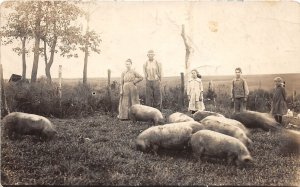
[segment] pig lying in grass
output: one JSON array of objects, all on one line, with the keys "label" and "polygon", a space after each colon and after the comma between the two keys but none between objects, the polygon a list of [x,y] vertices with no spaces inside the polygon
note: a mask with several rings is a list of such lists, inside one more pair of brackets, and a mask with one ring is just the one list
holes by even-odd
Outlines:
[{"label": "pig lying in grass", "polygon": [[243,144],[247,146],[252,144],[253,142],[249,139],[244,131],[238,127],[223,122],[219,120],[211,119],[209,115],[208,117],[201,120],[201,124],[203,124],[204,128],[205,129],[210,130],[224,134],[229,136],[234,137],[241,141]]},{"label": "pig lying in grass", "polygon": [[300,155],[300,132],[295,130],[291,130],[283,129],[282,130],[278,132],[279,150],[280,154],[281,154],[284,156],[290,155],[291,154]]},{"label": "pig lying in grass", "polygon": [[192,128],[186,125],[181,125],[177,123],[171,123],[173,124],[160,125],[151,127],[145,130],[141,133],[138,136],[136,140],[136,147],[138,150],[145,151],[153,151],[156,155],[157,153],[158,148],[175,149],[183,149],[187,146],[192,134]]},{"label": "pig lying in grass", "polygon": [[213,156],[223,158],[227,158],[229,164],[235,161],[235,163],[239,166],[243,166],[250,161],[252,161],[252,158],[248,150],[244,144],[236,138],[216,132],[208,130],[201,130],[196,133],[192,135],[190,143],[195,156],[199,156],[201,158],[204,156]]},{"label": "pig lying in grass", "polygon": [[14,112],[9,114],[3,118],[4,131],[4,135],[8,135],[9,139],[12,139],[17,138],[22,135],[34,135],[42,139],[43,140],[49,140],[53,138],[56,133],[57,133],[52,124],[47,118],[38,115],[19,112]]},{"label": "pig lying in grass", "polygon": [[165,120],[162,114],[158,109],[151,107],[143,105],[138,104],[134,104],[136,105],[131,106],[129,112],[130,119],[135,123],[137,121],[141,121],[146,122],[151,121],[155,125],[159,124],[163,124]]},{"label": "pig lying in grass", "polygon": [[280,124],[277,122],[275,120],[270,114],[266,113],[262,113],[254,111],[246,111],[242,112],[235,113],[230,117],[240,122],[246,126],[248,128],[260,128],[266,131],[276,131],[280,129],[281,129]]},{"label": "pig lying in grass", "polygon": [[225,124],[237,127],[244,131],[246,134],[247,135],[251,134],[250,133],[248,129],[240,122],[236,120],[227,118],[225,117],[211,116],[208,116],[202,120],[208,120],[215,121],[222,124]]},{"label": "pig lying in grass", "polygon": [[178,112],[171,114],[168,118],[168,122],[171,123],[181,122],[194,121],[194,119],[185,114]]},{"label": "pig lying in grass", "polygon": [[221,114],[209,111],[197,111],[197,112],[193,114],[193,119],[196,121],[201,121],[203,119],[208,116],[212,116],[225,117]]}]

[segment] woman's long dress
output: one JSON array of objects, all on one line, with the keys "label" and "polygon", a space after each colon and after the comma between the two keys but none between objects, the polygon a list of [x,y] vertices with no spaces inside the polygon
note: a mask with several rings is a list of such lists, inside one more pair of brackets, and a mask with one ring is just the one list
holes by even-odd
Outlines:
[{"label": "woman's long dress", "polygon": [[129,119],[129,109],[132,105],[136,104],[140,104],[139,95],[137,88],[137,87],[135,84],[143,80],[143,77],[139,74],[133,70],[129,70],[122,73],[121,78],[121,93],[123,93],[124,94],[120,96],[119,107],[119,113],[118,118],[121,119]]}]

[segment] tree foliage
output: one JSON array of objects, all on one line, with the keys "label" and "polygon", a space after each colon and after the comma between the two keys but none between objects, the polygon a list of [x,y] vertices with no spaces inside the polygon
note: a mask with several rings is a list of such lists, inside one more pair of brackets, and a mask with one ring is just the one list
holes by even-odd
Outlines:
[{"label": "tree foliage", "polygon": [[[31,81],[35,83],[38,66],[39,58],[40,55],[44,57],[45,65],[46,65],[45,72],[50,83],[51,81],[50,69],[54,61],[54,57],[56,53],[64,57],[70,58],[79,56],[79,51],[87,52],[90,51],[100,54],[100,44],[101,40],[99,35],[94,31],[88,31],[83,34],[82,30],[78,24],[76,24],[79,18],[86,14],[75,2],[61,1],[12,1],[3,3],[4,8],[10,9],[10,12],[7,17],[6,24],[1,29],[2,44],[6,45],[14,43],[16,39],[20,39],[22,42],[22,47],[18,46],[11,49],[20,55],[31,52],[28,47],[25,49],[25,42],[34,39],[34,44],[32,52],[34,53],[33,67],[31,77]],[[26,68],[25,56],[22,58],[23,62],[23,75]],[[43,45],[39,45],[42,41]]]}]

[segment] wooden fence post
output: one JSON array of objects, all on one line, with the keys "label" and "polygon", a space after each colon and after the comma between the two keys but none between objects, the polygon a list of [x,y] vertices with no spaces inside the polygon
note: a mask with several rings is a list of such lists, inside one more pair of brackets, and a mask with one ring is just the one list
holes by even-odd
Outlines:
[{"label": "wooden fence post", "polygon": [[184,106],[184,87],[185,89],[184,80],[184,73],[181,72],[181,104],[183,108]]},{"label": "wooden fence post", "polygon": [[59,103],[60,117],[64,116],[62,114],[62,65],[59,65],[59,84],[58,88],[59,98]]},{"label": "wooden fence post", "polygon": [[111,91],[111,71],[112,70],[108,69],[108,83],[107,87],[109,100],[110,105],[110,109],[109,107],[111,114],[112,117],[113,115],[113,108],[112,104]]},{"label": "wooden fence post", "polygon": [[4,109],[2,110],[4,111],[1,110],[0,114],[1,116],[2,117],[10,113],[7,103],[6,98],[4,87],[3,71],[2,65],[0,62],[0,80],[1,78],[0,82],[1,86],[0,88],[1,90],[0,94],[1,92],[1,109]]}]

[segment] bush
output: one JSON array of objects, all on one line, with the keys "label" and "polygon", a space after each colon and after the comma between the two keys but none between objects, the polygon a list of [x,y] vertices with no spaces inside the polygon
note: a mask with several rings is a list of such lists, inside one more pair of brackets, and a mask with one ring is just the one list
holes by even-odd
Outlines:
[{"label": "bush", "polygon": [[[115,116],[118,112],[119,96],[119,87],[117,86],[112,87],[111,92],[111,100],[109,97],[107,88],[91,84],[85,85],[81,83],[73,84],[64,84],[62,88],[61,109],[60,104],[58,88],[58,84],[56,83],[49,84],[45,81],[37,79],[39,80],[35,83],[24,83],[20,82],[14,83],[9,83],[5,84],[5,88],[7,97],[7,101],[10,111],[18,111],[37,114],[39,115],[61,117],[77,117],[86,116],[98,111]],[[233,104],[230,98],[230,85],[221,84],[215,86],[214,93],[215,100],[210,99],[208,91],[204,91],[204,103],[207,110],[221,113],[228,117],[233,111]],[[186,93],[184,97],[184,105],[182,108],[181,99],[181,89],[180,85],[169,87],[165,85],[162,90],[162,103],[163,109],[170,109],[172,112],[179,111],[183,112],[188,110],[188,99]],[[269,112],[271,107],[272,91],[257,89],[250,92],[247,104],[247,109],[262,112]],[[294,99],[290,96],[288,99],[288,107],[296,112],[300,112],[300,95],[297,95]],[[145,104],[145,89],[142,87],[138,87],[141,104]]]},{"label": "bush", "polygon": [[268,91],[260,89],[255,89],[257,90],[250,91],[248,98],[247,107],[250,110],[262,112],[270,112],[271,108],[271,102],[273,93],[270,91]]},{"label": "bush", "polygon": [[56,84],[48,84],[44,82],[38,82],[30,84],[21,82],[13,83],[13,82],[6,85],[6,91],[7,101],[10,111],[17,111],[29,113],[34,113],[36,114],[49,116],[50,115],[58,115],[57,107],[59,103],[59,100],[57,86]]}]

